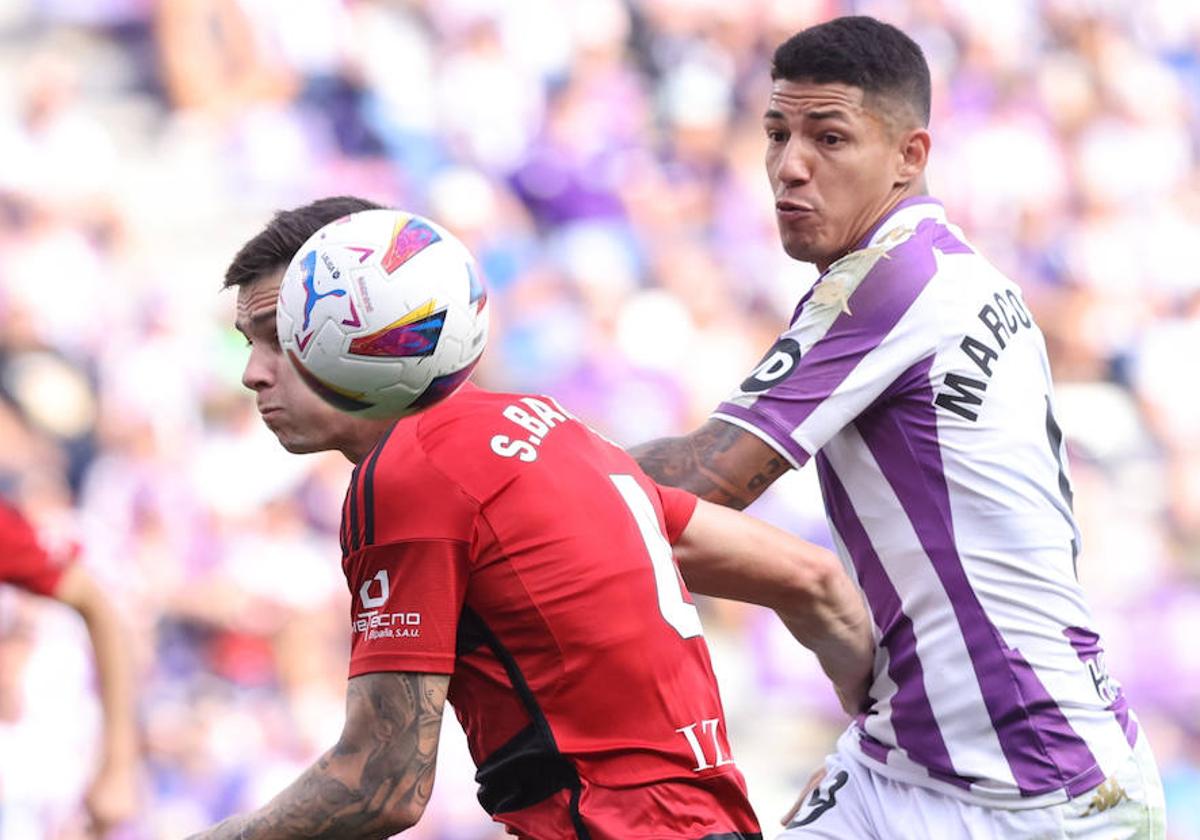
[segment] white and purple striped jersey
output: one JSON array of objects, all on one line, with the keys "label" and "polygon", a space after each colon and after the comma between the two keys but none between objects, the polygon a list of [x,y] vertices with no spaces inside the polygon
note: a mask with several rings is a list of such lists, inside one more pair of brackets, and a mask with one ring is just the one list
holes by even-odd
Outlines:
[{"label": "white and purple striped jersey", "polygon": [[922,197],[901,202],[856,250],[833,264],[800,302],[790,326],[742,386],[713,416],[753,432],[798,467],[814,455],[836,548],[870,604],[878,642],[870,707],[843,738],[842,747],[882,774],[994,807],[1033,807],[1060,802],[1096,787],[1131,751],[1138,728],[1117,683],[1106,676],[1102,650],[1074,570],[1079,544],[1062,436],[1054,418],[1051,376],[1043,337],[1022,300],[1019,288],[974,251],[935,200]]}]

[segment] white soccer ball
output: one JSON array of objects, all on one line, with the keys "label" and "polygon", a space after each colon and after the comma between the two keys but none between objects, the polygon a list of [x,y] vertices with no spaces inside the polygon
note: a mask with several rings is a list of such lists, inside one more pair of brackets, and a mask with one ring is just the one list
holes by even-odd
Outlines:
[{"label": "white soccer ball", "polygon": [[353,213],[323,227],[304,244],[289,264],[280,286],[276,319],[281,349],[311,388],[336,408],[367,418],[401,417],[419,411],[450,395],[465,382],[484,351],[488,332],[487,295],[476,262],[466,247],[448,231],[422,216],[395,210],[370,210]]}]

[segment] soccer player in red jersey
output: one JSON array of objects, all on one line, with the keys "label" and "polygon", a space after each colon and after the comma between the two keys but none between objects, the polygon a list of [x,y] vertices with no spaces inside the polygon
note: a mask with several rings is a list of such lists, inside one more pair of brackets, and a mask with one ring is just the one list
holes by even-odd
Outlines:
[{"label": "soccer player in red jersey", "polygon": [[93,649],[100,690],[103,726],[100,765],[85,795],[84,803],[98,837],[132,816],[136,806],[136,740],[132,678],[126,643],[120,622],[100,587],[81,565],[75,561],[78,549],[75,545],[62,552],[51,552],[38,538],[30,523],[15,507],[0,499],[0,584],[11,584],[35,594],[55,599],[73,608],[84,620]]},{"label": "soccer player in red jersey", "polygon": [[443,705],[449,699],[463,725],[478,772],[480,804],[515,836],[540,840],[732,840],[762,837],[727,741],[721,704],[697,612],[680,580],[671,545],[696,591],[762,603],[777,609],[797,638],[814,648],[848,706],[858,702],[870,671],[872,640],[863,602],[831,554],[748,517],[653,483],[625,452],[590,430],[550,398],[494,393],[469,385],[434,407],[398,422],[366,420],[334,410],[309,390],[280,351],[275,329],[276,296],[285,266],[306,239],[326,223],[373,204],[344,197],[281,213],[236,256],[225,281],[238,289],[237,325],[253,346],[242,380],[255,394],[263,420],[289,452],[337,449],[356,464],[342,514],[343,566],[352,595],[352,637],[346,723],[339,743],[281,794],[257,812],[227,820],[200,836],[207,838],[385,837],[416,823],[431,793]]}]

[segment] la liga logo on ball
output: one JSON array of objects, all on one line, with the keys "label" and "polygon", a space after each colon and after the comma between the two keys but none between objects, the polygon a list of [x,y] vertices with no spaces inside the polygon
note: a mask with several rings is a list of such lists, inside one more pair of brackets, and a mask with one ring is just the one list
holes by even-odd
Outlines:
[{"label": "la liga logo on ball", "polygon": [[370,418],[402,417],[426,408],[453,393],[467,380],[486,347],[488,331],[487,293],[472,254],[457,238],[429,219],[398,210],[369,210],[351,214],[323,227],[307,240],[290,263],[281,282],[276,312],[277,329],[282,349],[307,384],[325,400],[341,410]]}]

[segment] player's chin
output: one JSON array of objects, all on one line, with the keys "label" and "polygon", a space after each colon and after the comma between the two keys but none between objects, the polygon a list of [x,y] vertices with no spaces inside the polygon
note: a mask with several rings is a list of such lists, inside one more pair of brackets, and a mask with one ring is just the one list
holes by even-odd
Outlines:
[{"label": "player's chin", "polygon": [[281,426],[268,424],[269,428],[275,435],[281,446],[288,452],[292,454],[307,454],[319,451],[325,448],[312,438],[285,426]]},{"label": "player's chin", "polygon": [[276,434],[277,438],[284,449],[291,454],[309,454],[326,450],[330,447],[319,442],[307,439],[287,436],[278,432]]},{"label": "player's chin", "polygon": [[799,235],[793,230],[781,229],[781,244],[786,254],[793,259],[803,262],[818,262],[820,257],[820,249],[818,243],[814,241],[812,237]]}]

